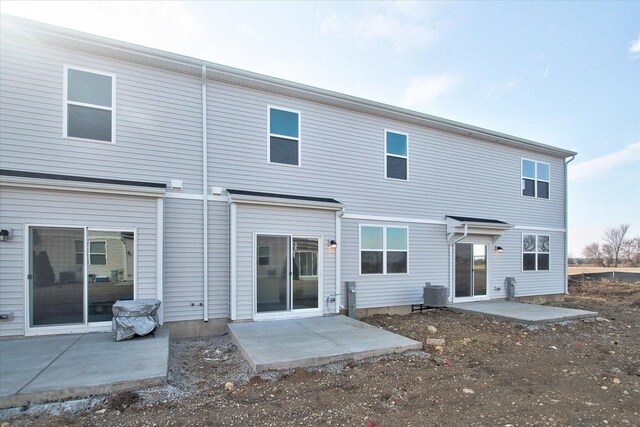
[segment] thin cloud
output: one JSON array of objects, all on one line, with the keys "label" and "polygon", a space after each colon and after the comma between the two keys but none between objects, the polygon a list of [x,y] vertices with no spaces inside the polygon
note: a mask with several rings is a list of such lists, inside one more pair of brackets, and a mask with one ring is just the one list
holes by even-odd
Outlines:
[{"label": "thin cloud", "polygon": [[640,36],[639,38],[632,42],[629,48],[629,52],[633,54],[640,54]]},{"label": "thin cloud", "polygon": [[574,182],[577,181],[584,181],[598,177],[602,178],[605,173],[629,163],[640,162],[640,142],[629,145],[618,151],[606,155],[573,165],[569,163],[569,180]]},{"label": "thin cloud", "polygon": [[503,96],[509,92],[515,87],[517,82],[516,79],[511,79],[503,83],[489,85],[481,92],[488,98],[495,100],[499,99]]},{"label": "thin cloud", "polygon": [[551,59],[549,59],[549,60],[546,67],[544,74],[544,78],[546,79],[548,75],[550,69],[551,63]]},{"label": "thin cloud", "polygon": [[341,13],[334,11],[328,13],[320,19],[319,26],[320,33],[324,36],[329,36],[349,40],[357,40],[374,46],[382,44],[391,46],[394,51],[403,52],[416,48],[423,48],[433,45],[439,38],[438,24],[434,18],[431,5],[419,2],[396,2],[362,13],[345,12]]},{"label": "thin cloud", "polygon": [[417,109],[422,108],[432,103],[444,95],[450,92],[461,80],[458,76],[446,74],[423,77],[416,77],[410,83],[405,92],[401,103],[408,108]]}]

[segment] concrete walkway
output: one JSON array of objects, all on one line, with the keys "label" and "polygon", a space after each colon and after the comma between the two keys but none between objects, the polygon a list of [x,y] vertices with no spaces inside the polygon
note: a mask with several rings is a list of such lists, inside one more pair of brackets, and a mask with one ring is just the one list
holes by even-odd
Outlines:
[{"label": "concrete walkway", "polygon": [[346,359],[357,359],[418,349],[422,349],[422,343],[407,338],[341,315],[290,320],[281,320],[245,323],[231,323],[227,325],[234,342],[255,371],[315,366]]},{"label": "concrete walkway", "polygon": [[498,319],[511,321],[528,324],[550,323],[576,319],[593,318],[597,317],[597,312],[540,305],[505,301],[499,301],[477,302],[451,304],[446,307],[451,311],[493,317]]},{"label": "concrete walkway", "polygon": [[115,342],[111,333],[100,333],[29,338],[10,340],[0,340],[0,408],[22,406],[31,403],[60,400],[68,398],[125,391],[167,382],[169,335],[167,330],[159,329],[154,336],[139,337],[121,342]]}]

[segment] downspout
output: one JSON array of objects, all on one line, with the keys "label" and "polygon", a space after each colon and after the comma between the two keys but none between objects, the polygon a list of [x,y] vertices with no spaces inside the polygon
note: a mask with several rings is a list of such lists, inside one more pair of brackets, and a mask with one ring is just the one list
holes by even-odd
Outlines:
[{"label": "downspout", "polygon": [[207,129],[207,68],[203,64],[201,74],[202,84],[201,82],[202,90],[202,157],[203,179],[202,185],[203,197],[203,319],[205,323],[209,321],[208,313],[208,190],[208,152]]},{"label": "downspout", "polygon": [[568,164],[575,159],[576,155],[573,155],[569,160],[565,162],[564,167],[565,202],[564,217],[564,226],[565,230],[564,235],[565,256],[564,261],[565,294],[568,294],[568,229]]},{"label": "downspout", "polygon": [[[450,284],[450,288],[453,289],[454,285],[453,280],[454,282],[454,262],[453,245],[467,237],[468,233],[468,224],[464,224],[464,231],[462,236],[454,241],[449,243],[449,266]],[[453,292],[450,299],[453,301]]]}]

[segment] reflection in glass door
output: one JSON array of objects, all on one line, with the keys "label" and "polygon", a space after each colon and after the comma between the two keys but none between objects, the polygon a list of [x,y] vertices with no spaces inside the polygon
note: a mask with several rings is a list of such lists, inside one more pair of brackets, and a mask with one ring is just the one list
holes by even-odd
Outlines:
[{"label": "reflection in glass door", "polygon": [[29,256],[30,273],[28,272],[30,300],[30,327],[75,324],[82,324],[84,320],[83,300],[84,296],[84,229],[78,228],[59,228],[33,227],[29,230],[30,251]]},{"label": "reflection in glass door", "polygon": [[293,293],[293,309],[303,309],[318,308],[318,239],[301,238],[293,237]]},{"label": "reflection in glass door", "polygon": [[302,237],[269,235],[256,235],[256,313],[283,312],[319,308],[319,272],[321,268],[319,256],[319,239]]},{"label": "reflection in glass door", "polygon": [[289,236],[258,235],[256,240],[257,250],[256,281],[257,313],[271,312],[288,310],[289,292]]},{"label": "reflection in glass door", "polygon": [[100,231],[89,228],[53,227],[29,227],[28,275],[29,307],[29,327],[76,325],[83,325],[93,322],[107,322],[112,320],[112,306],[118,299],[129,300],[134,298],[134,279],[135,239],[134,232],[108,231]]},{"label": "reflection in glass door", "polygon": [[455,298],[478,297],[487,297],[487,245],[481,244],[459,243],[455,245]]}]

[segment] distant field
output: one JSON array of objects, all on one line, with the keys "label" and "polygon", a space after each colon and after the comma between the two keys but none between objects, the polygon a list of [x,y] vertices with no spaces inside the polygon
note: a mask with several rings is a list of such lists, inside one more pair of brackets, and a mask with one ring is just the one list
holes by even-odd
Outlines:
[{"label": "distant field", "polygon": [[589,273],[595,273],[615,271],[616,272],[621,272],[640,273],[640,268],[623,268],[603,267],[581,266],[568,266],[568,274],[570,275],[574,274]]}]

